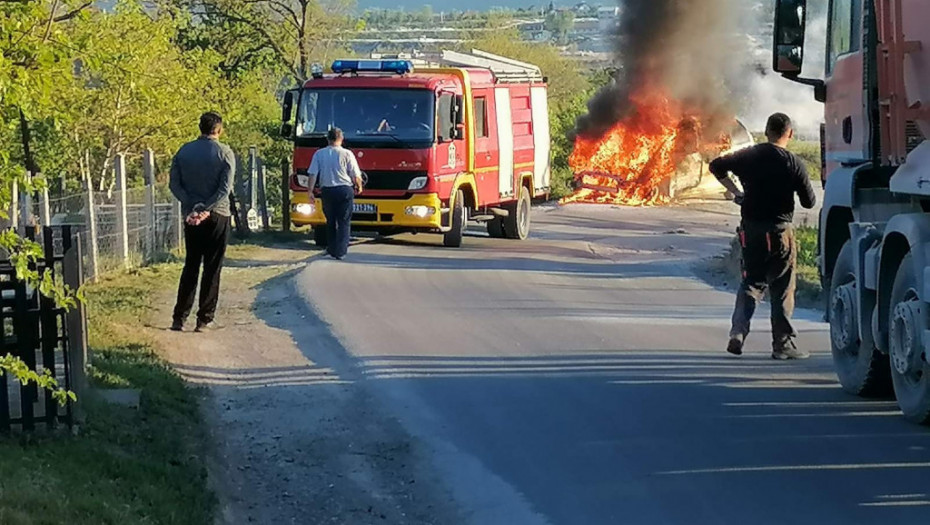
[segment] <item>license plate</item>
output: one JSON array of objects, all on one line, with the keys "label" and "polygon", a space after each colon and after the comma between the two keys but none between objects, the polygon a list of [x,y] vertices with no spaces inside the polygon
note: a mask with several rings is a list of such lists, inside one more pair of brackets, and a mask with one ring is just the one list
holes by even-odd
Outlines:
[{"label": "license plate", "polygon": [[355,203],[353,209],[353,213],[360,214],[377,214],[377,207],[375,204],[359,203]]}]

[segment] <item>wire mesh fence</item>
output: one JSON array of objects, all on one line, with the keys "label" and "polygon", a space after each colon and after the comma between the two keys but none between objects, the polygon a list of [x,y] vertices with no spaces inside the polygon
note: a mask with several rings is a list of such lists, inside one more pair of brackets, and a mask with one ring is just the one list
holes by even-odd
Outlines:
[{"label": "wire mesh fence", "polygon": [[[0,229],[12,228],[22,232],[33,226],[70,226],[76,241],[80,246],[85,280],[93,280],[108,272],[142,266],[180,249],[183,241],[183,222],[179,203],[172,195],[163,172],[160,178],[156,172],[156,154],[148,149],[142,156],[141,170],[136,158],[128,167],[126,155],[119,154],[114,158],[112,179],[107,179],[112,189],[101,191],[95,180],[94,187],[87,188],[88,179],[84,179],[85,189],[76,191],[73,184],[69,193],[65,174],[48,189],[32,193],[18,190],[14,182],[8,220],[0,217]],[[248,158],[237,164],[236,182],[233,194],[240,204],[233,203],[233,219],[238,233],[247,234],[253,230],[271,227],[277,208],[268,204],[280,200],[282,191],[279,183],[270,184],[272,190],[269,195],[266,177],[274,177],[272,168],[263,164],[254,148],[250,148]],[[286,182],[290,163],[286,163],[282,180]],[[283,215],[278,219],[285,223],[289,220]],[[127,179],[129,171],[137,175]],[[145,184],[128,186],[127,182]]]},{"label": "wire mesh fence", "polygon": [[110,191],[88,191],[81,195],[69,195],[49,200],[51,225],[70,225],[78,229],[77,240],[81,245],[85,279],[92,280],[104,274],[117,270],[142,266],[180,248],[182,223],[178,207],[165,184]]}]

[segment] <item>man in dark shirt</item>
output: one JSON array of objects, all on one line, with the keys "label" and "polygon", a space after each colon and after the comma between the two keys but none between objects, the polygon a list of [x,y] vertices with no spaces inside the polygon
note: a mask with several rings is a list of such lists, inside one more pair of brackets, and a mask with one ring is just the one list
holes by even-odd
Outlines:
[{"label": "man in dark shirt", "polygon": [[[796,193],[803,208],[812,209],[816,200],[805,165],[801,159],[785,149],[793,134],[792,122],[787,115],[776,113],[769,118],[766,129],[767,142],[717,159],[710,164],[710,170],[735,198],[735,202],[741,205],[741,225],[739,232],[742,249],[742,281],[737,297],[727,351],[735,355],[741,355],[746,336],[750,331],[751,318],[766,289],[770,291],[773,346],[772,358],[781,360],[808,358],[809,352],[797,348],[794,342],[797,334],[790,323],[794,308],[796,281],[795,271],[797,252],[794,230],[792,225]],[[740,190],[729,176],[732,172],[740,181],[744,191]]]},{"label": "man in dark shirt", "polygon": [[174,196],[180,201],[185,221],[186,258],[179,285],[177,300],[173,315],[172,330],[182,331],[185,322],[193,307],[201,264],[203,271],[195,331],[199,332],[219,328],[214,319],[218,299],[221,271],[226,249],[230,227],[230,208],[229,195],[232,187],[235,170],[235,158],[230,148],[218,141],[223,129],[222,119],[217,113],[209,112],[201,116],[199,127],[202,134],[198,139],[183,146],[173,159],[170,174],[170,188]]}]

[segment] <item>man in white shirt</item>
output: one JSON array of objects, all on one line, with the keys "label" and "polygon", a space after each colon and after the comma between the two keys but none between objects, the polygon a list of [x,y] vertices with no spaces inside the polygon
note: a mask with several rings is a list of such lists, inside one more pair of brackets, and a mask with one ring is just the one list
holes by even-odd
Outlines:
[{"label": "man in white shirt", "polygon": [[344,258],[347,252],[351,234],[350,225],[355,195],[362,190],[362,176],[355,155],[350,151],[342,147],[344,136],[341,129],[333,128],[328,131],[327,136],[329,146],[314,153],[309,169],[309,203],[315,204],[313,190],[319,178],[323,203],[323,211],[327,221],[327,254],[338,260]]}]

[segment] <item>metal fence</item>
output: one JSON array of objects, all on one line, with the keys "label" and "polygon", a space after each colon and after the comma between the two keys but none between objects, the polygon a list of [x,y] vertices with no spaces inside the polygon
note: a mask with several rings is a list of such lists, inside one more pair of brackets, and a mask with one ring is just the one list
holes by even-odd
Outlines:
[{"label": "metal fence", "polygon": [[[115,185],[111,191],[100,191],[87,184],[82,192],[50,196],[47,190],[36,196],[18,192],[14,185],[10,225],[22,232],[32,226],[71,226],[82,252],[84,280],[92,281],[109,272],[142,266],[181,248],[183,241],[183,221],[180,204],[172,195],[166,182],[156,183],[154,153],[150,149],[142,154],[142,186],[127,187],[127,156],[117,155],[114,160]],[[244,161],[237,162],[236,199],[233,218],[239,234],[270,227],[270,209],[267,204],[266,187],[266,168],[253,147]]]},{"label": "metal fence", "polygon": [[156,184],[154,173],[154,156],[149,150],[143,157],[144,186],[127,188],[126,172],[126,158],[120,154],[114,161],[115,187],[110,191],[97,191],[88,184],[82,192],[50,198],[47,190],[41,192],[37,200],[26,194],[20,195],[15,189],[10,225],[23,233],[35,226],[70,226],[75,232],[75,238],[81,249],[84,280],[91,281],[111,271],[139,267],[180,248],[183,236],[183,223],[179,204],[171,195],[167,183]]},{"label": "metal fence", "polygon": [[[86,361],[86,330],[83,306],[79,304],[67,311],[57,306],[53,300],[40,294],[39,290],[16,278],[16,270],[7,258],[0,256],[0,346],[3,352],[19,358],[31,369],[40,374],[49,374],[58,380],[60,386],[81,395],[85,390],[84,365]],[[61,423],[71,426],[74,421],[74,407],[70,401],[64,406],[59,406],[48,391],[38,388],[35,384],[23,385],[4,374],[0,376],[0,433],[6,433],[15,427],[29,432],[42,422],[51,429]],[[80,256],[79,247],[75,244],[71,227],[65,226],[60,228],[43,228],[39,231],[29,230],[27,236],[42,245],[43,255],[32,267],[39,272],[50,271],[71,288],[76,289],[81,285]]]}]

